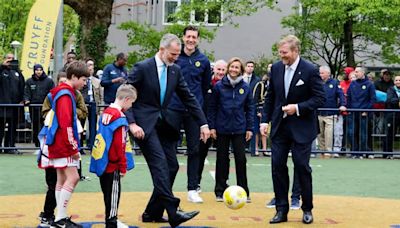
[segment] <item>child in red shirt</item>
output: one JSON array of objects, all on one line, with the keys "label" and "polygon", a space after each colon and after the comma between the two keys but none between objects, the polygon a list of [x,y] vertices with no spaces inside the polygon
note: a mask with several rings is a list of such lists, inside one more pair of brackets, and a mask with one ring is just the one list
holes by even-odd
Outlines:
[{"label": "child in red shirt", "polygon": [[99,175],[101,188],[103,193],[103,197],[105,206],[105,223],[107,228],[128,227],[118,220],[118,208],[121,191],[121,187],[120,178],[126,174],[127,170],[127,165],[126,152],[130,149],[129,136],[126,132],[129,130],[127,121],[123,112],[131,107],[137,96],[136,89],[131,85],[123,84],[117,89],[115,102],[109,105],[109,107],[105,109],[99,121],[99,129],[93,146],[91,164],[91,172],[95,172]]},{"label": "child in red shirt", "polygon": [[48,147],[50,163],[54,164],[57,172],[57,180],[55,193],[57,205],[57,213],[54,221],[50,227],[83,227],[71,221],[67,214],[67,208],[74,189],[79,181],[79,177],[77,169],[79,166],[80,153],[79,155],[79,140],[77,132],[77,121],[75,97],[75,90],[82,89],[86,82],[89,72],[85,63],[80,61],[75,61],[67,69],[67,81],[61,84],[52,90],[50,92],[54,101],[53,106],[54,115],[51,126],[56,126],[56,130],[52,131],[54,127],[49,127],[51,133],[48,133],[46,141]]}]

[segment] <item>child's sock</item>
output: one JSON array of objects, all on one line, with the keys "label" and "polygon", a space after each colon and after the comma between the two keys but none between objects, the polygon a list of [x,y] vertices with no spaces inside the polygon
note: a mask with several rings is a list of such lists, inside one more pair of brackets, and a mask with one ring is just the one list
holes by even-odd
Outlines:
[{"label": "child's sock", "polygon": [[57,214],[55,220],[55,221],[59,221],[59,220],[67,217],[67,211],[68,205],[74,189],[73,187],[66,185],[64,185],[60,193],[59,201],[57,204]]}]

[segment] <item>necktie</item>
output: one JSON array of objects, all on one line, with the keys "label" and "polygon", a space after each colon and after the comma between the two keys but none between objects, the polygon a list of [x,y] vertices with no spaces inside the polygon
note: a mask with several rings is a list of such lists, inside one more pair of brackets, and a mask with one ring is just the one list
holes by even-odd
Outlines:
[{"label": "necktie", "polygon": [[285,93],[285,97],[287,97],[290,86],[291,80],[291,71],[292,71],[290,67],[287,67],[285,71],[284,81]]},{"label": "necktie", "polygon": [[165,64],[162,67],[162,69],[161,74],[159,79],[160,87],[160,103],[163,104],[164,99],[166,90],[167,82],[167,68]]}]

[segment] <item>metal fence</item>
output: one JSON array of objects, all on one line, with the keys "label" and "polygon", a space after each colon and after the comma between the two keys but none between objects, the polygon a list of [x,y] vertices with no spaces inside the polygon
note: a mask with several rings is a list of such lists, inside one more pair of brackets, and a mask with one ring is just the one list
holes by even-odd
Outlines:
[{"label": "metal fence", "polygon": [[[340,154],[347,154],[350,156],[364,156],[368,157],[370,155],[386,157],[396,155],[400,155],[400,109],[348,109],[346,115],[333,115],[323,117],[319,116],[320,127],[322,132],[313,144],[313,153]],[[0,104],[0,152],[30,151],[39,149],[39,144],[37,140],[37,134],[43,125],[43,120],[40,104],[33,104],[26,106],[19,104]],[[93,129],[90,131],[87,123],[81,139],[82,149],[89,149],[90,143],[90,135],[95,133]],[[319,109],[318,112],[333,111],[337,111],[337,109]],[[185,143],[177,149],[180,151],[186,151]],[[96,118],[96,112],[90,112],[89,118]],[[88,108],[104,108],[106,105],[95,107],[88,106]],[[265,152],[265,150],[259,149],[258,152]],[[268,146],[267,153],[271,150]],[[213,147],[209,150],[216,150]],[[326,132],[326,128],[331,129]],[[270,145],[269,139],[267,144]]]}]

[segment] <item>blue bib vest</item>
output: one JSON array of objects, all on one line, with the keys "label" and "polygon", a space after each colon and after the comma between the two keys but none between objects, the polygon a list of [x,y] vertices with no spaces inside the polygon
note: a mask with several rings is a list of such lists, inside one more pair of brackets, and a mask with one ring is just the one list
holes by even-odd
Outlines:
[{"label": "blue bib vest", "polygon": [[[73,108],[73,118],[72,125],[74,137],[75,138],[78,145],[78,149],[80,147],[79,142],[79,137],[77,123],[76,102],[73,94],[71,94],[69,90],[65,89],[59,90],[53,100],[51,93],[48,93],[47,97],[49,100],[51,106],[51,110],[48,113],[50,120],[48,126],[43,126],[43,127],[39,133],[38,136],[39,141],[43,141],[45,137],[45,144],[47,145],[51,145],[54,143],[56,132],[59,126],[58,119],[56,113],[56,107],[57,101],[61,96],[66,95],[70,97],[71,99],[72,104]],[[47,156],[43,152],[38,154],[38,161],[42,155],[43,155]]]},{"label": "blue bib vest", "polygon": [[[108,156],[109,151],[112,143],[115,130],[122,126],[128,127],[128,123],[126,117],[121,117],[115,120],[106,126],[102,122],[102,117],[100,117],[98,124],[98,129],[92,150],[90,166],[90,172],[95,173],[100,176],[104,173],[107,167],[109,161]],[[129,139],[128,133],[127,136],[125,152],[127,164],[127,170],[130,170],[134,168],[134,160],[132,152],[132,148]]]}]

